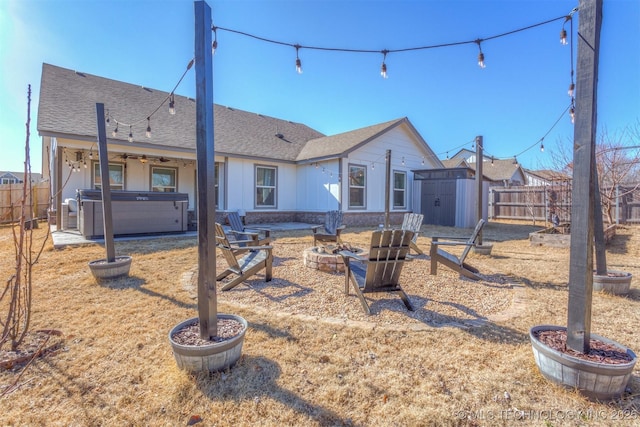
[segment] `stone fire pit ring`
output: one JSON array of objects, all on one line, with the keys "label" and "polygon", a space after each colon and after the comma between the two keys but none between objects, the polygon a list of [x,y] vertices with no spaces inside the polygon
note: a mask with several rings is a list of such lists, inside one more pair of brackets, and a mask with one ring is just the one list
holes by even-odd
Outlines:
[{"label": "stone fire pit ring", "polygon": [[[341,255],[338,253],[333,253],[336,247],[332,246],[315,246],[305,249],[303,252],[303,262],[306,267],[329,273],[345,272],[344,264]],[[344,249],[345,250],[350,250],[357,254],[362,254],[363,250],[360,248],[354,248]]]}]

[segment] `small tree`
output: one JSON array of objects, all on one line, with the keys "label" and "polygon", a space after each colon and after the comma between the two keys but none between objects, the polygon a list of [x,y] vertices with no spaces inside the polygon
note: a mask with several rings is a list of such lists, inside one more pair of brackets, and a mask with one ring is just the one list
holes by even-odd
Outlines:
[{"label": "small tree", "polygon": [[0,339],[0,348],[9,343],[12,351],[16,351],[28,333],[31,316],[32,286],[32,270],[42,252],[49,235],[48,227],[46,236],[41,243],[39,248],[34,250],[35,243],[33,238],[34,220],[27,221],[27,216],[31,217],[31,181],[30,148],[29,144],[30,138],[30,119],[31,87],[29,84],[28,91],[24,175],[22,186],[22,198],[18,201],[20,208],[20,215],[17,221],[17,226],[14,218],[13,236],[15,245],[15,273],[8,278],[4,289],[0,295],[0,325],[2,332]]}]

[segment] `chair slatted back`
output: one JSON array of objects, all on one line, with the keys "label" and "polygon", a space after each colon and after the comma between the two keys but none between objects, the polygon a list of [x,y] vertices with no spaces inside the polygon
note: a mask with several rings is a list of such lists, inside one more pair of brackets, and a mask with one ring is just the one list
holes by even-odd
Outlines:
[{"label": "chair slatted back", "polygon": [[477,239],[485,223],[484,219],[480,219],[475,228],[473,233],[470,237],[467,242],[468,243],[465,247],[460,257],[460,264],[462,265],[471,248],[474,246]]},{"label": "chair slatted back", "polygon": [[414,231],[404,230],[384,230],[382,231],[374,231],[372,234],[369,256],[369,260],[366,273],[363,292],[375,292],[375,288],[381,287],[385,287],[398,284],[401,271],[407,255],[410,249],[410,242],[414,235]]},{"label": "chair slatted back", "polygon": [[413,242],[416,242],[419,232],[423,222],[424,216],[423,214],[413,213],[405,213],[404,215],[403,222],[401,228],[403,230],[409,230],[415,233],[412,239]]},{"label": "chair slatted back", "polygon": [[334,235],[337,233],[337,228],[342,225],[343,216],[343,212],[336,210],[326,212],[324,228],[327,234]]},{"label": "chair slatted back", "polygon": [[234,253],[231,248],[231,245],[225,233],[221,224],[215,222],[216,242],[217,246],[221,251],[230,269],[234,269],[236,271],[240,271],[241,269],[237,259]]},{"label": "chair slatted back", "polygon": [[239,215],[237,212],[229,212],[227,215],[227,219],[232,230],[234,231],[243,232],[245,227]]}]

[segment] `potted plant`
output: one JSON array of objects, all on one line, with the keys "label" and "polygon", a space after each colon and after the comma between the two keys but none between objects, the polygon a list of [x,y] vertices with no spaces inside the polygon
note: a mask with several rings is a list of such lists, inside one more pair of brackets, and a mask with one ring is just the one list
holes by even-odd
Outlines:
[{"label": "potted plant", "polygon": [[591,309],[593,282],[593,249],[595,237],[597,254],[597,273],[606,272],[606,262],[604,258],[604,236],[595,162],[595,127],[596,119],[595,96],[597,77],[597,64],[602,14],[602,0],[580,0],[580,39],[578,51],[578,95],[575,112],[573,178],[573,193],[571,219],[571,235],[568,315],[567,326],[540,325],[532,327],[529,334],[535,361],[542,375],[553,382],[569,388],[576,389],[589,398],[601,400],[613,399],[623,394],[637,359],[633,351],[623,345],[591,333]]},{"label": "potted plant", "polygon": [[[178,368],[194,373],[209,373],[227,369],[237,362],[240,357],[248,324],[241,316],[217,313],[216,300],[216,282],[215,209],[214,144],[212,73],[211,30],[211,8],[202,0],[194,2],[196,35],[195,39],[196,89],[196,136],[198,199],[198,316],[178,323],[169,333],[169,339]],[[192,66],[194,61],[190,61],[188,68]]]}]

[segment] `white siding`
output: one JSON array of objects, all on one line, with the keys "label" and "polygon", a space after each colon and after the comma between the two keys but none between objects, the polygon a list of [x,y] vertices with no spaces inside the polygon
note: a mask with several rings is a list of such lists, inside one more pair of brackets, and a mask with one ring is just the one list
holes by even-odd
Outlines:
[{"label": "white siding", "polygon": [[340,208],[340,191],[339,160],[328,161],[299,166],[297,172],[297,197],[298,203],[296,209],[302,211],[314,211],[323,212],[329,210],[335,210]]}]

